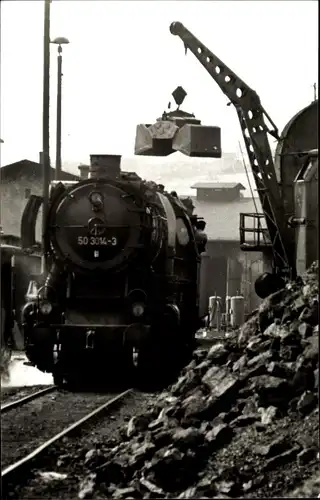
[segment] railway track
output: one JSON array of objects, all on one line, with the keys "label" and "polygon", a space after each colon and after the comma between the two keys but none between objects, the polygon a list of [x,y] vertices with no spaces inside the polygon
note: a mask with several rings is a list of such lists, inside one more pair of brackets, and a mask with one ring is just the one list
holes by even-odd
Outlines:
[{"label": "railway track", "polygon": [[3,469],[1,475],[2,490],[1,499],[10,498],[10,490],[14,488],[15,485],[27,480],[32,470],[36,465],[38,460],[42,458],[48,451],[51,446],[60,442],[63,438],[75,435],[87,424],[92,423],[96,419],[98,419],[114,409],[121,401],[125,400],[126,397],[134,392],[134,390],[130,388],[108,400],[83,417],[79,419],[50,438],[44,441],[31,452],[27,455],[8,466]]},{"label": "railway track", "polygon": [[1,406],[1,415],[5,414],[6,413],[31,401],[38,398],[55,391],[57,390],[57,386],[50,386],[48,387],[35,392],[21,398],[5,404]]}]

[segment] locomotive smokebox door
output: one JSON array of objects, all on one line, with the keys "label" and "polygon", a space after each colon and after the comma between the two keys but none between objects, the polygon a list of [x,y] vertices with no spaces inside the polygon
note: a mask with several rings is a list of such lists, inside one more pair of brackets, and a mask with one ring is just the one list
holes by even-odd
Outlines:
[{"label": "locomotive smokebox door", "polygon": [[194,124],[185,124],[178,132],[175,136],[172,146],[175,151],[178,151],[190,157],[198,157],[221,158],[221,130],[219,127],[198,125]]}]

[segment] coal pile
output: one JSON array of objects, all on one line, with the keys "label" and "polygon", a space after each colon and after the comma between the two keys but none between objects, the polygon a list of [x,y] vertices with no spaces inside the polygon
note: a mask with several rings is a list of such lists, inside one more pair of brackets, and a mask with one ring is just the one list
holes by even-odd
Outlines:
[{"label": "coal pile", "polygon": [[[318,446],[319,428],[318,399],[319,384],[318,285],[318,265],[314,264],[304,276],[266,299],[239,331],[212,346],[209,351],[198,347],[191,362],[183,369],[177,382],[164,391],[143,415],[134,416],[122,431],[122,440],[104,443],[104,454],[88,451],[85,463],[88,474],[80,481],[79,498],[93,497],[116,498],[256,498],[292,495],[292,491],[307,482],[318,470],[319,450]],[[313,495],[318,496],[320,492],[320,483],[317,478],[312,484]]]}]

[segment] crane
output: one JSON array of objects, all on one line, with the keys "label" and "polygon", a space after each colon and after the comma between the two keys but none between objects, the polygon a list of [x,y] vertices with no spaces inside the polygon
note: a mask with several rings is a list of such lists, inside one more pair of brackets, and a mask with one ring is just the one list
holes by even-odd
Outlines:
[{"label": "crane", "polygon": [[[293,250],[291,246],[283,202],[277,178],[272,154],[268,138],[268,134],[279,140],[278,130],[261,104],[260,99],[256,92],[252,89],[203,44],[180,22],[173,22],[170,26],[170,32],[180,38],[184,44],[185,51],[190,50],[214,80],[236,109],[250,163],[260,200],[270,239],[273,259],[273,271],[275,276],[287,279],[296,279],[296,270]],[[265,117],[269,125],[266,124]]]}]

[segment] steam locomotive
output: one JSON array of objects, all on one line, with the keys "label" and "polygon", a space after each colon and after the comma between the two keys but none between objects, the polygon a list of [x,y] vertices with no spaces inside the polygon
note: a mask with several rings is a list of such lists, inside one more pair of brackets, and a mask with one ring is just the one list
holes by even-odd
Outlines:
[{"label": "steam locomotive", "polygon": [[[177,367],[192,346],[194,335],[199,326],[198,297],[198,279],[201,254],[205,249],[206,236],[203,230],[205,222],[192,213],[192,209],[179,198],[175,192],[166,193],[163,186],[142,180],[137,174],[120,171],[121,155],[91,155],[89,178],[78,181],[52,181],[47,209],[44,247],[45,273],[30,282],[22,315],[26,354],[30,362],[42,371],[52,373],[56,384],[71,381],[81,373],[107,374],[115,369],[127,374],[136,373],[143,377],[156,377]],[[38,197],[30,198],[22,218],[22,234],[31,234],[35,226],[35,215],[41,202]]]}]

